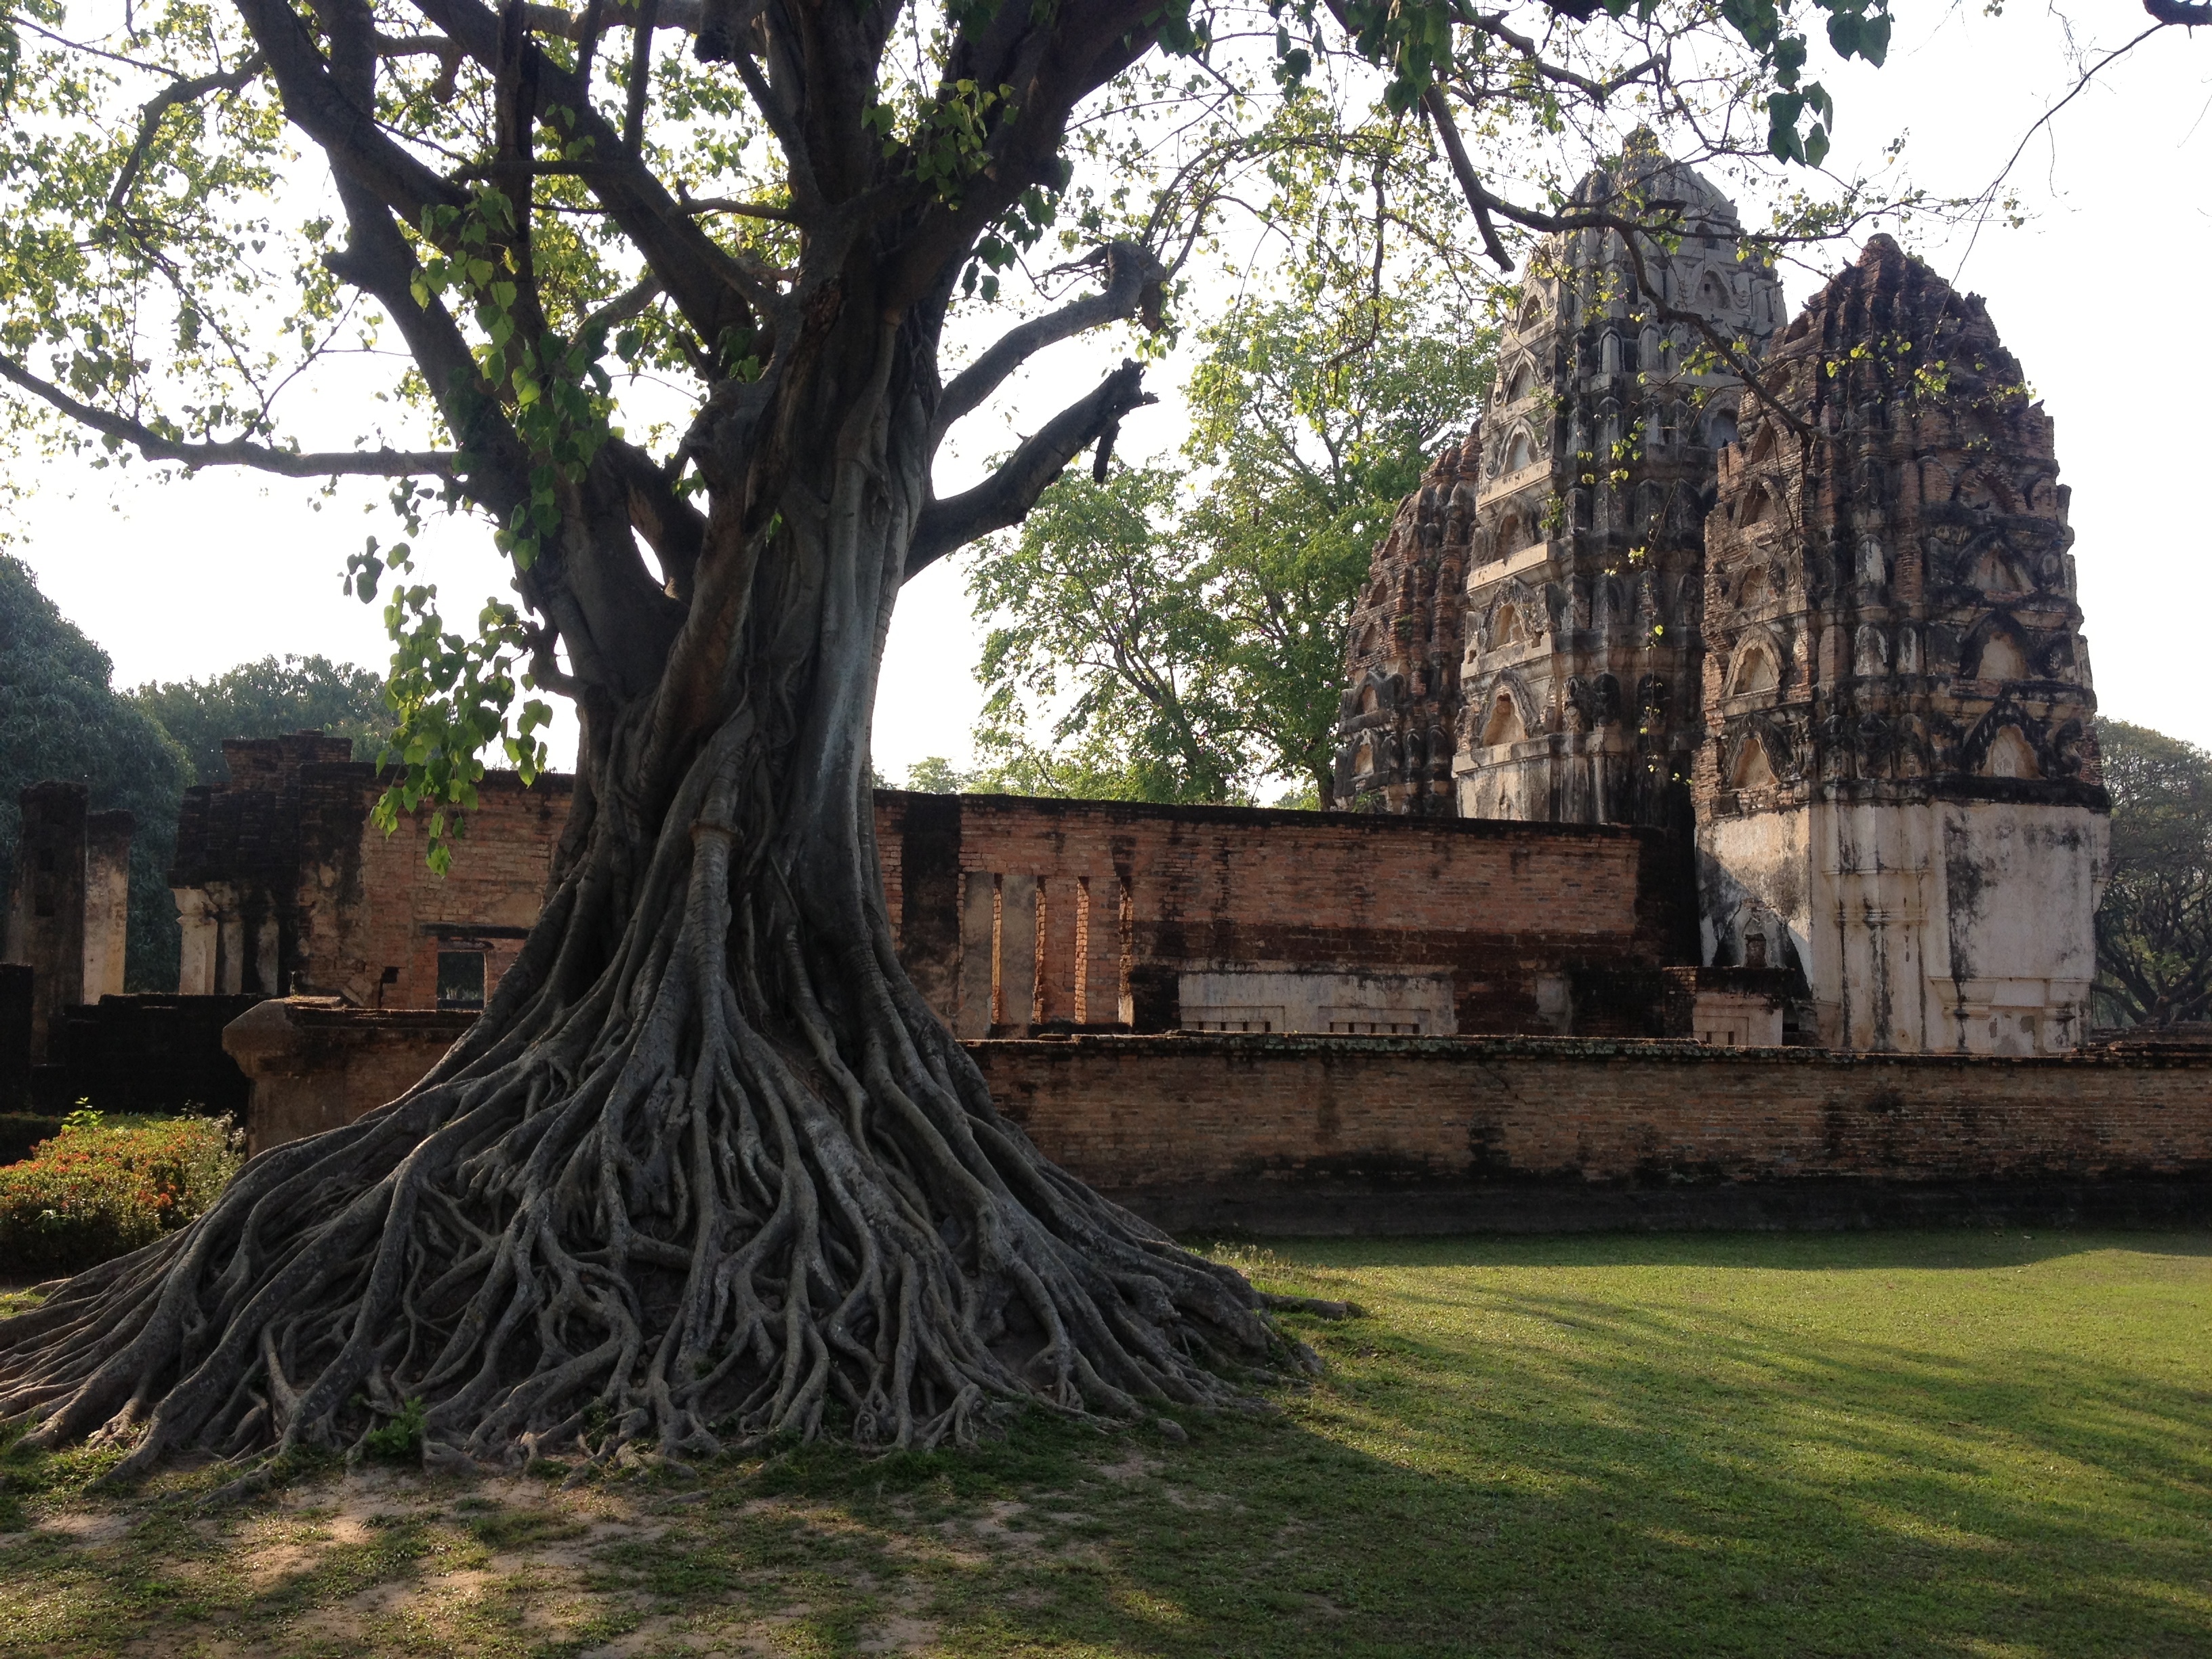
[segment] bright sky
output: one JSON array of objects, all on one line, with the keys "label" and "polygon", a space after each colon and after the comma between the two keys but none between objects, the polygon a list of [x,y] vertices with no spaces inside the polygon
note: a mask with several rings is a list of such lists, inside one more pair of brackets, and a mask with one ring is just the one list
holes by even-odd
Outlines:
[{"label": "bright sky", "polygon": [[[1905,244],[1989,301],[1996,324],[2055,416],[2100,702],[2104,712],[2212,746],[2212,708],[2196,680],[2203,617],[2212,611],[2211,524],[2181,483],[2203,426],[2192,331],[2173,332],[2192,313],[2187,285],[2212,264],[2212,41],[2170,31],[2111,70],[2030,144],[2011,180],[2035,219],[2022,231],[1990,222],[1973,245],[1905,227]],[[344,557],[369,533],[392,538],[379,485],[354,485],[314,511],[311,492],[287,481],[208,474],[183,485],[152,486],[114,471],[57,466],[34,480],[15,545],[60,609],[112,654],[118,684],[209,674],[270,653],[315,653],[380,666],[386,653],[378,612],[340,594]],[[1839,103],[1838,161],[1872,159],[1902,129],[1914,178],[1939,194],[1972,195],[1988,183],[2045,107],[2071,85],[2059,20],[2031,6],[1994,17],[1900,0],[1897,44],[1887,68],[1825,75]],[[875,721],[877,765],[893,781],[928,754],[964,761],[981,696],[971,675],[981,642],[955,560],[908,586],[894,623]],[[967,447],[972,459],[1003,445],[1007,429],[1030,430],[1119,355],[1071,342],[1037,363],[1002,399],[1004,421]],[[484,532],[473,526],[434,532],[424,550],[452,616],[465,617],[504,583]],[[1182,428],[1172,398],[1125,426],[1121,451],[1134,460],[1175,448]],[[2145,21],[2126,0],[2103,0],[2081,31],[2117,46]],[[1170,394],[1186,368],[1172,360],[1151,372],[1154,388]],[[1814,284],[1796,271],[1785,279],[1793,307]],[[969,481],[948,468],[943,489]],[[572,753],[573,727],[555,734]]]}]

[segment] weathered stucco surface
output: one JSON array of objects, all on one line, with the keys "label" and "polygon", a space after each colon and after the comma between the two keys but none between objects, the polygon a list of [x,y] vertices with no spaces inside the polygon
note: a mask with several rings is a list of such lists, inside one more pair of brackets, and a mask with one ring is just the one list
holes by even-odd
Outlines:
[{"label": "weathered stucco surface", "polygon": [[1880,235],[1793,322],[1769,357],[1766,383],[1778,409],[1759,408],[1720,458],[1718,501],[1706,524],[1705,732],[1695,781],[1701,943],[1707,963],[1753,965],[1774,932],[1807,977],[1818,1042],[1860,1049],[2038,1055],[2073,1047],[2084,1030],[2094,958],[2093,919],[2106,869],[2108,805],[2098,774],[2091,683],[2052,431],[1978,298],[1962,295]]}]

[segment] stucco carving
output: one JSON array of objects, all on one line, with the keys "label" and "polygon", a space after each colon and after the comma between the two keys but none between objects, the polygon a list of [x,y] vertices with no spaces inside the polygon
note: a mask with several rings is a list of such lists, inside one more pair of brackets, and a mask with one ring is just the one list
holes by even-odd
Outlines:
[{"label": "stucco carving", "polygon": [[[1706,523],[1703,736],[1694,789],[1708,958],[1741,962],[1739,919],[1753,902],[1790,919],[1826,1042],[1850,1047],[2037,1052],[2071,1043],[2092,969],[2090,922],[2101,870],[2105,797],[2098,775],[2091,688],[2051,425],[1977,297],[1960,295],[1889,238],[1879,235],[1808,305],[1773,347],[1761,379],[1790,421],[1756,404],[1741,410],[1740,442],[1721,453],[1716,505]],[[1753,694],[1744,665],[1776,651],[1788,635],[1773,685]]]}]

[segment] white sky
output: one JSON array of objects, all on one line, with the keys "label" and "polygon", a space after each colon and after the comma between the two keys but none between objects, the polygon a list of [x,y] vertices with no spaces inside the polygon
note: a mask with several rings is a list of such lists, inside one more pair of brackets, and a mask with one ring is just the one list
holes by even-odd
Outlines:
[{"label": "white sky", "polygon": [[[2001,333],[2055,416],[2101,710],[2212,747],[2212,705],[2197,691],[2203,617],[2212,611],[2208,520],[2186,490],[2203,416],[2187,294],[2211,265],[2212,41],[2169,31],[2112,70],[2032,144],[2011,180],[2036,218],[2022,231],[1991,222],[1972,248],[1908,227],[1903,239],[1945,275],[1986,297]],[[343,560],[370,533],[392,539],[380,484],[360,483],[313,511],[311,490],[285,481],[208,473],[187,483],[156,487],[112,471],[58,465],[32,479],[15,544],[50,597],[113,658],[118,684],[210,674],[270,653],[317,653],[380,667],[386,653],[379,613],[340,594]],[[1901,129],[1915,179],[1939,194],[1971,195],[1986,184],[2046,106],[2071,84],[2057,21],[2032,7],[1994,18],[1900,1],[1897,47],[1885,69],[1824,74],[1839,104],[1838,161],[1872,157]],[[893,781],[927,754],[965,761],[980,696],[972,675],[981,633],[970,617],[957,561],[947,561],[907,587],[894,624],[876,716],[876,763]],[[1041,362],[1001,399],[1003,418],[965,447],[976,458],[1036,425],[1119,356],[1118,345],[1071,343]],[[428,576],[441,582],[449,616],[467,617],[505,581],[482,528],[454,526],[428,538]],[[1174,449],[1182,424],[1171,397],[1125,426],[1121,451],[1134,460]],[[2087,24],[2113,45],[2137,31],[2142,14],[2124,0],[2105,0]],[[1170,395],[1186,367],[1172,360],[1150,372],[1153,388]],[[1784,279],[1793,308],[1814,284],[1798,271]],[[574,728],[563,728],[556,760],[566,764]],[[941,489],[968,481],[948,466]]]}]

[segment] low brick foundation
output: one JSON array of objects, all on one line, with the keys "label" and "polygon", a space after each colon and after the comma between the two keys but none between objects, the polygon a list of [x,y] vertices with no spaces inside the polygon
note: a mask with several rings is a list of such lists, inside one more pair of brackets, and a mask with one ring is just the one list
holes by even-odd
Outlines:
[{"label": "low brick foundation", "polygon": [[[1684,1042],[1520,1038],[1390,1038],[1208,1034],[982,1041],[969,1044],[1000,1104],[1048,1157],[1170,1231],[1329,1234],[2095,1222],[2118,1224],[2212,1221],[2212,1051],[2102,1049],[2051,1060],[1864,1055],[1794,1048],[1732,1049]],[[397,1096],[424,1073],[475,1016],[429,1011],[366,1011],[300,998],[263,1002],[225,1030],[225,1046],[255,1082],[248,1141],[255,1152],[347,1121]]]},{"label": "low brick foundation", "polygon": [[1281,1234],[1850,1226],[2011,1223],[2212,1221],[2212,1055],[2100,1052],[2044,1060],[1850,1055],[1803,1049],[1733,1049],[1669,1042],[1175,1036],[983,1042],[970,1045],[997,1098],[1049,1157],[1170,1231],[1234,1230]]}]

